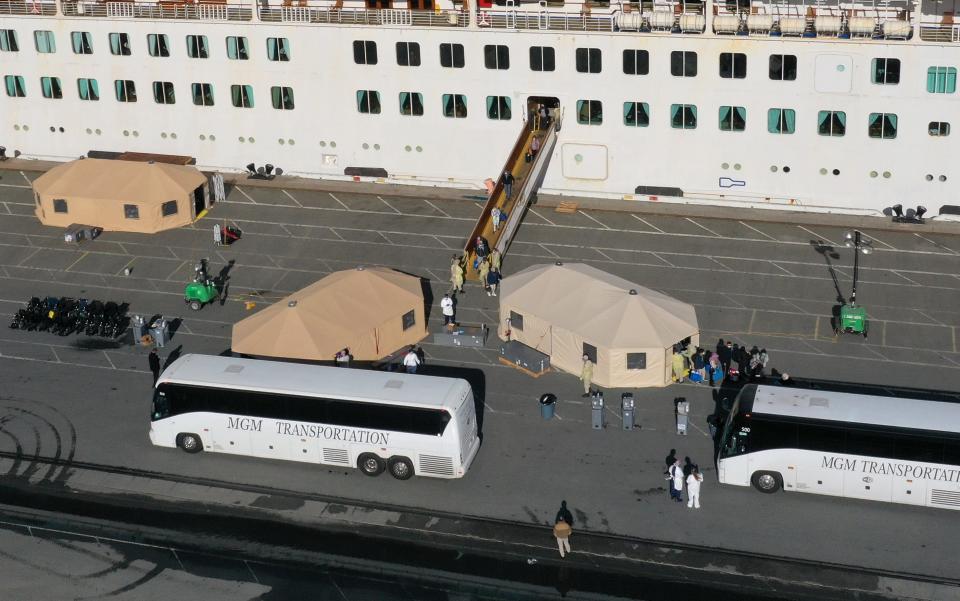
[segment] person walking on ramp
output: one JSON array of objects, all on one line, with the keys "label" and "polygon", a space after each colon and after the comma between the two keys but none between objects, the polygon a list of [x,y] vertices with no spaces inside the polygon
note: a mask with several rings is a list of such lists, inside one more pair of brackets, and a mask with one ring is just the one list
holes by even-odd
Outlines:
[{"label": "person walking on ramp", "polygon": [[555,524],[553,532],[557,542],[561,558],[564,558],[566,554],[571,552],[569,541],[569,538],[572,532],[572,528],[561,516]]}]

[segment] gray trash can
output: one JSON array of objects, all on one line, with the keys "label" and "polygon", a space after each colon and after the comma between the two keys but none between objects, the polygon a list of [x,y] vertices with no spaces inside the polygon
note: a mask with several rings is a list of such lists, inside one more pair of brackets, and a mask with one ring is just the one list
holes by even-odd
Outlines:
[{"label": "gray trash can", "polygon": [[545,420],[549,420],[554,416],[557,398],[553,393],[546,393],[541,396],[539,400],[541,417]]},{"label": "gray trash can", "polygon": [[635,424],[634,411],[634,398],[632,393],[627,392],[622,394],[621,399],[621,407],[623,430],[632,430]]},{"label": "gray trash can", "polygon": [[130,323],[134,338],[134,343],[138,343],[143,336],[147,334],[148,329],[143,316],[134,314],[132,317]]},{"label": "gray trash can", "polygon": [[151,326],[150,331],[151,335],[154,339],[156,346],[160,348],[164,347],[169,338],[169,323],[163,318],[162,318],[155,321]]},{"label": "gray trash can", "polygon": [[591,399],[591,412],[592,418],[591,420],[593,429],[600,429],[604,428],[604,418],[603,414],[604,408],[604,404],[603,393],[600,391],[596,391]]}]

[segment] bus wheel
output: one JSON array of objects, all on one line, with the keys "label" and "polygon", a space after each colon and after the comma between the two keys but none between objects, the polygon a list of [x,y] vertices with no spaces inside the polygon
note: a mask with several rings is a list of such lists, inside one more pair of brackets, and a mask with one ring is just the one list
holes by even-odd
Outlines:
[{"label": "bus wheel", "polygon": [[764,471],[758,471],[753,474],[751,478],[752,485],[759,491],[767,494],[771,494],[780,491],[782,479],[779,473]]},{"label": "bus wheel", "polygon": [[200,437],[195,434],[189,433],[183,433],[178,435],[177,440],[177,446],[186,452],[192,454],[202,451],[203,447]]},{"label": "bus wheel", "polygon": [[399,480],[406,480],[410,478],[414,475],[414,468],[410,460],[404,457],[398,457],[390,458],[389,465],[389,469],[392,476]]},{"label": "bus wheel", "polygon": [[359,456],[357,462],[358,469],[365,475],[373,477],[377,476],[385,470],[385,464],[383,460],[373,453],[364,453]]}]

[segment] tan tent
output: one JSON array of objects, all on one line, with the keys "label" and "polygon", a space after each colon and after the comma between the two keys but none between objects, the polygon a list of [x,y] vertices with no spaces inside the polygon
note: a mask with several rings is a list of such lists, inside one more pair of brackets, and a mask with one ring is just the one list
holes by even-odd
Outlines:
[{"label": "tan tent", "polygon": [[330,361],[338,351],[348,347],[355,360],[375,360],[383,358],[405,346],[417,343],[427,335],[424,313],[424,299],[419,278],[384,268],[359,268],[334,273],[233,325],[232,351],[248,355],[322,361]]},{"label": "tan tent", "polygon": [[549,355],[553,367],[579,375],[582,368],[582,356],[586,354],[596,357],[593,382],[605,387],[632,387],[665,386],[671,382],[670,370],[673,344],[689,338],[693,344],[699,343],[699,329],[694,307],[690,305],[584,264],[533,265],[503,280],[500,302],[500,338],[505,339],[509,326],[510,338]]},{"label": "tan tent", "polygon": [[35,180],[33,186],[36,202],[35,213],[43,224],[64,227],[74,224],[96,226],[108,231],[153,233],[190,224],[199,212],[207,206],[206,176],[194,167],[169,164],[86,158],[56,166]]}]

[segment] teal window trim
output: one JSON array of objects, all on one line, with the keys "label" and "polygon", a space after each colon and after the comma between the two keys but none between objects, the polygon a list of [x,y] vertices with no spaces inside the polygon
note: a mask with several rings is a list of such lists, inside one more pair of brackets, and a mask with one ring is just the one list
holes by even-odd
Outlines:
[{"label": "teal window trim", "polygon": [[48,30],[39,30],[34,32],[35,43],[36,49],[38,53],[56,53],[56,48],[55,37],[53,32]]},{"label": "teal window trim", "polygon": [[632,127],[648,127],[650,118],[649,113],[649,107],[648,103],[632,101],[623,102],[623,113],[624,125]]}]

